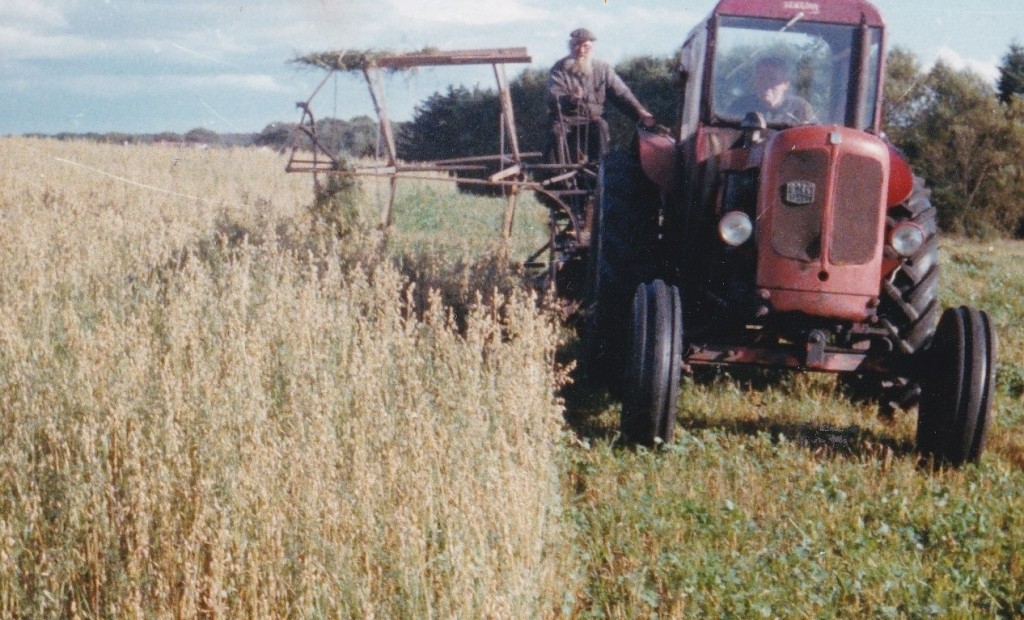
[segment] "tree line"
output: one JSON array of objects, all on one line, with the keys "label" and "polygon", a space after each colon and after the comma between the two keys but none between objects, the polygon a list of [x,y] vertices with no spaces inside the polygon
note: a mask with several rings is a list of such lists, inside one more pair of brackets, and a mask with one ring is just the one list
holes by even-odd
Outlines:
[{"label": "tree line", "polygon": [[[271,147],[277,149],[289,148],[293,146],[308,147],[308,142],[292,122],[271,122],[259,132],[219,133],[208,128],[200,127],[189,130],[183,133],[167,131],[157,133],[95,132],[62,132],[50,135],[34,133],[24,134],[29,137],[40,137],[61,140],[83,140],[107,144],[140,145],[151,144],[216,147]],[[360,116],[349,120],[328,118],[317,121],[316,128],[319,141],[332,151],[355,157],[373,157],[379,152],[377,121],[367,116]]]},{"label": "tree line", "polygon": [[889,53],[885,91],[884,125],[889,139],[905,153],[917,174],[923,177],[932,189],[932,200],[938,211],[941,226],[948,231],[980,237],[995,236],[1024,237],[1024,48],[1013,42],[999,67],[1000,77],[995,86],[968,69],[956,70],[940,60],[929,71],[923,71],[917,58],[909,51],[898,48]]}]

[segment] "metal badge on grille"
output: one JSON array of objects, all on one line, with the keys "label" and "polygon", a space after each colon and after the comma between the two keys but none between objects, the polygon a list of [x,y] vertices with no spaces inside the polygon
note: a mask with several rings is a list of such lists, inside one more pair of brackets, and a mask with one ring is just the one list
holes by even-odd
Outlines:
[{"label": "metal badge on grille", "polygon": [[790,204],[799,206],[808,204],[814,201],[816,187],[813,182],[805,181],[790,181],[785,185],[784,192],[784,201]]}]

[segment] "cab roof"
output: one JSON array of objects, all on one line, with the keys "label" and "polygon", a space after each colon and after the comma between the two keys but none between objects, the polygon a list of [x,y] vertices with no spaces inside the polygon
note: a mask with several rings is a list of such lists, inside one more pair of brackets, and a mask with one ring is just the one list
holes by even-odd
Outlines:
[{"label": "cab roof", "polygon": [[790,20],[803,12],[802,18],[808,21],[850,24],[862,24],[880,27],[884,25],[881,15],[875,7],[865,0],[721,0],[713,11],[713,15],[756,17]]}]

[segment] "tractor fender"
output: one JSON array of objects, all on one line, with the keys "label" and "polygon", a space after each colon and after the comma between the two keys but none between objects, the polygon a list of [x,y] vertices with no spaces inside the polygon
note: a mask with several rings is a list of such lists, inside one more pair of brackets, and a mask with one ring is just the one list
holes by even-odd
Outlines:
[{"label": "tractor fender", "polygon": [[890,166],[887,199],[887,206],[891,208],[904,202],[910,197],[914,186],[914,178],[912,170],[900,151],[891,144],[887,144],[889,153],[889,162]]},{"label": "tractor fender", "polygon": [[640,163],[644,174],[652,181],[662,189],[670,189],[675,179],[676,141],[669,136],[649,131],[642,127],[637,127],[637,139]]}]

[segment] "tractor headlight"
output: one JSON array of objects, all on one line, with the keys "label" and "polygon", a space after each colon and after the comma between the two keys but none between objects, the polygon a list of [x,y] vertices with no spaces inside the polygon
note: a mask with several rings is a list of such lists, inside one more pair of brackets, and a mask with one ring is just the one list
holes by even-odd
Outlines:
[{"label": "tractor headlight", "polygon": [[739,246],[746,242],[751,236],[753,232],[753,224],[749,216],[745,213],[741,211],[728,211],[721,219],[718,225],[718,233],[723,242],[734,247]]},{"label": "tractor headlight", "polygon": [[919,251],[926,241],[924,231],[918,224],[908,221],[904,221],[895,226],[890,234],[890,245],[897,254],[903,257],[908,258],[914,255]]}]

